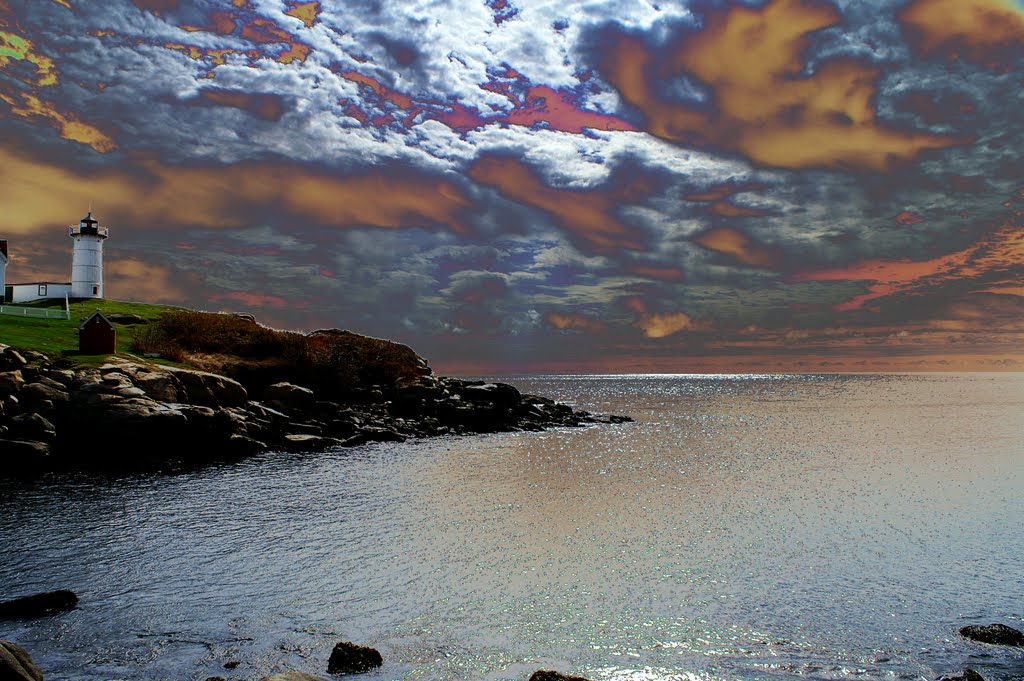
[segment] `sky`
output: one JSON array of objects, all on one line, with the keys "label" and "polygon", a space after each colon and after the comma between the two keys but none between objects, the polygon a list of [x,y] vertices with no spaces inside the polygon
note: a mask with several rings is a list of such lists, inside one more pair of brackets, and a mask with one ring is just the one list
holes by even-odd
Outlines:
[{"label": "sky", "polygon": [[105,247],[107,297],[250,313],[274,328],[305,330],[334,327],[408,343],[445,373],[1024,370],[1024,4],[1017,0],[557,0],[0,0],[0,237],[9,240],[8,282],[69,279],[71,243],[66,230],[90,210],[111,233]]}]

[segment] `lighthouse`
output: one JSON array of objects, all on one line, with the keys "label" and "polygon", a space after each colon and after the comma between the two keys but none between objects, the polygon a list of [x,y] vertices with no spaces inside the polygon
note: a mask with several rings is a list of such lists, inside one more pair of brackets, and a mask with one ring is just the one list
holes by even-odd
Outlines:
[{"label": "lighthouse", "polygon": [[77,226],[73,225],[69,228],[70,237],[74,240],[70,298],[103,298],[103,243],[108,237],[108,229],[100,227],[89,211]]}]

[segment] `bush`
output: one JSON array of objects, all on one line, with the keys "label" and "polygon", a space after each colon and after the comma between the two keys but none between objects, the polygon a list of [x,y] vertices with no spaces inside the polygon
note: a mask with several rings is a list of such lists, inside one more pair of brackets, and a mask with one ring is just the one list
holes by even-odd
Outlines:
[{"label": "bush", "polygon": [[[427,372],[425,362],[408,347],[397,343],[337,330],[318,331],[308,335],[275,330],[259,325],[252,320],[228,314],[185,311],[173,311],[164,314],[158,321],[133,330],[131,349],[142,354],[155,352],[172,361],[197,363],[210,370],[220,369],[246,383],[238,373],[243,371],[238,362],[226,361],[223,355],[250,362],[266,362],[285,366],[289,379],[328,394],[345,394],[380,385],[386,390],[402,379],[413,378]],[[217,367],[203,360],[203,356],[221,356]]]}]

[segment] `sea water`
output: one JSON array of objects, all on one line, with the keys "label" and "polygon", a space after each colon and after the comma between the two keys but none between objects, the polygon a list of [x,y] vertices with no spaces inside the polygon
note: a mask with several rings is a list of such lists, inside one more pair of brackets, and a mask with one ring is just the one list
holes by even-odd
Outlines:
[{"label": "sea water", "polygon": [[1024,678],[1024,651],[970,643],[955,633],[965,624],[1001,622],[1024,629],[1024,374],[963,375],[559,376],[508,379],[523,390],[551,396],[593,411],[631,415],[633,424],[379,444],[311,456],[271,453],[241,462],[175,473],[124,476],[56,475],[32,482],[0,482],[0,598],[69,587],[82,597],[77,610],[36,620],[0,622],[0,637],[23,644],[50,679],[255,679],[286,668],[326,676],[326,660],[335,642],[345,640],[378,647],[386,664],[361,679],[524,680],[536,669],[552,668],[597,680],[764,679],[931,679],[972,666],[987,679]]}]

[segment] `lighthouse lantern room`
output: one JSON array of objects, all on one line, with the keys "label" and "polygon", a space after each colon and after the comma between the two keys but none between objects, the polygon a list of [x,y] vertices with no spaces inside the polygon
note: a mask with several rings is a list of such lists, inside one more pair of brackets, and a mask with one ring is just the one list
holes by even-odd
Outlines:
[{"label": "lighthouse lantern room", "polygon": [[108,237],[108,230],[99,226],[98,220],[93,219],[90,211],[77,225],[72,225],[69,229],[69,235],[74,241],[72,261],[71,288],[70,297],[75,298],[103,298],[103,243]]}]

